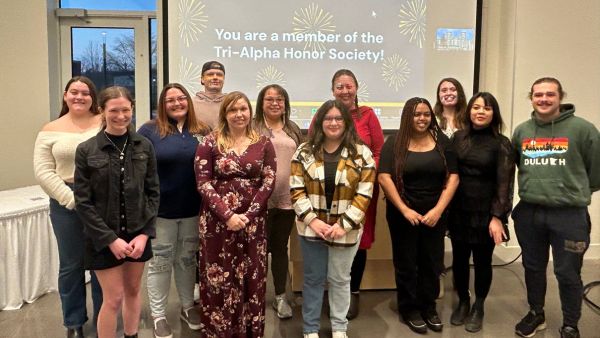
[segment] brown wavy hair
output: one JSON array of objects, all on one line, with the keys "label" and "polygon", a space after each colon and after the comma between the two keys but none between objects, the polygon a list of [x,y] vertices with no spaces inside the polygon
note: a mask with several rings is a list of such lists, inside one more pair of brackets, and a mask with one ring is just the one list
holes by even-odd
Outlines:
[{"label": "brown wavy hair", "polygon": [[433,108],[433,112],[435,116],[439,121],[439,124],[442,129],[446,129],[447,125],[447,119],[443,115],[443,106],[441,102],[439,93],[442,83],[446,82],[450,82],[456,87],[457,91],[457,103],[455,107],[455,113],[454,120],[456,129],[461,129],[465,126],[462,123],[466,111],[466,107],[467,103],[466,96],[462,85],[457,79],[450,77],[447,78],[443,78],[438,84],[436,91],[436,102]]},{"label": "brown wavy hair", "polygon": [[322,161],[323,159],[323,144],[325,140],[325,135],[323,131],[323,121],[325,116],[331,109],[336,108],[340,111],[344,121],[344,132],[341,145],[348,150],[350,157],[356,156],[358,151],[356,145],[362,143],[355,129],[352,117],[348,108],[342,102],[335,100],[330,100],[323,103],[317,111],[314,120],[313,128],[309,136],[309,140],[303,145],[303,152],[312,154],[317,160]]},{"label": "brown wavy hair", "polygon": [[[75,76],[68,81],[66,85],[63,93],[66,93],[69,89],[72,83],[77,82],[81,82],[87,85],[89,90],[92,101],[90,108],[90,112],[96,115],[100,113],[98,103],[97,91],[95,86],[93,82],[87,77],[83,76]],[[60,117],[68,113],[69,109],[63,97],[61,110],[59,116]]]},{"label": "brown wavy hair", "polygon": [[157,116],[153,121],[156,125],[158,130],[159,136],[163,138],[169,135],[176,133],[176,128],[173,124],[169,122],[169,118],[166,107],[166,96],[169,89],[178,89],[186,96],[187,108],[186,120],[183,126],[187,126],[188,131],[192,134],[198,134],[205,135],[210,132],[210,127],[205,123],[197,119],[194,108],[191,96],[184,86],[178,83],[170,83],[165,85],[160,94],[158,103]]}]

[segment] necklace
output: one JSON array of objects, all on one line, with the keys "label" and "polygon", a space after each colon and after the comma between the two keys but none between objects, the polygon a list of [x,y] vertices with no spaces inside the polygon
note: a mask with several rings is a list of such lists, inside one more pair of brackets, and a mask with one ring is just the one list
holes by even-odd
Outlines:
[{"label": "necklace", "polygon": [[122,149],[119,148],[110,138],[106,132],[105,130],[104,133],[105,136],[112,145],[120,152],[119,157],[120,160],[123,160],[124,156],[124,152],[126,148],[128,140],[128,135],[126,138]]}]

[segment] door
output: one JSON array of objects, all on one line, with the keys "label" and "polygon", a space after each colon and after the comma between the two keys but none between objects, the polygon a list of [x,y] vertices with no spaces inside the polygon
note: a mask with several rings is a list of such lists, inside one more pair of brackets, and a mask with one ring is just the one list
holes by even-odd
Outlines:
[{"label": "door", "polygon": [[142,124],[153,116],[156,109],[157,86],[156,73],[157,60],[156,53],[156,21],[154,12],[114,13],[103,11],[89,11],[85,17],[60,17],[61,53],[61,73],[62,89],[72,76],[83,75],[89,77],[97,87],[98,92],[105,87],[116,85],[127,87],[135,98],[135,107],[134,124]]}]

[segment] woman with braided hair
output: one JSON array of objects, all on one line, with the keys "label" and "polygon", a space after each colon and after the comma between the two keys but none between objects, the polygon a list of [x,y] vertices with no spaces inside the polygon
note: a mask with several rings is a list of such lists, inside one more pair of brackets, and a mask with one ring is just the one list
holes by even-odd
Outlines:
[{"label": "woman with braided hair", "polygon": [[399,313],[410,329],[417,333],[425,334],[428,328],[437,332],[442,330],[443,326],[437,313],[435,300],[439,292],[438,277],[443,266],[443,244],[446,225],[445,211],[458,185],[456,157],[449,146],[449,141],[437,124],[430,104],[426,99],[415,97],[407,100],[402,113],[400,127],[396,135],[389,138],[382,148],[378,179],[386,197],[386,215],[391,237]]}]

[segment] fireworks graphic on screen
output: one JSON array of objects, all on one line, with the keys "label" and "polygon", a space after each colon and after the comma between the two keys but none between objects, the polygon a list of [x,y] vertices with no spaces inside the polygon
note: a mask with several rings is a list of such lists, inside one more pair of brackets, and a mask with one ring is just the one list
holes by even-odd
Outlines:
[{"label": "fireworks graphic on screen", "polygon": [[365,83],[361,81],[359,81],[359,86],[357,92],[357,97],[359,102],[368,102],[369,100],[370,93],[369,92],[368,85]]},{"label": "fireworks graphic on screen", "polygon": [[201,67],[191,62],[185,57],[181,57],[178,67],[179,67],[179,82],[186,87],[191,94],[195,93],[200,90]]},{"label": "fireworks graphic on screen", "polygon": [[209,17],[205,15],[204,10],[205,5],[201,1],[193,0],[181,0],[178,7],[179,31],[181,40],[184,42],[186,47],[189,47],[191,43],[198,41],[200,35],[206,27],[206,23]]},{"label": "fireworks graphic on screen", "polygon": [[401,6],[399,17],[400,17],[400,22],[398,26],[400,28],[400,32],[405,35],[410,35],[409,42],[416,42],[421,49],[425,40],[426,24],[426,5],[424,0],[411,0]]},{"label": "fireworks graphic on screen", "polygon": [[411,70],[408,66],[408,62],[398,54],[393,54],[393,55],[384,59],[382,66],[382,74],[383,80],[387,83],[389,87],[394,89],[397,92],[399,88],[404,87],[410,75]]},{"label": "fireworks graphic on screen", "polygon": [[257,74],[256,79],[257,85],[257,89],[260,89],[267,85],[274,84],[284,85],[287,83],[284,79],[284,73],[280,71],[275,67],[273,65],[269,65],[269,66],[261,70]]},{"label": "fireworks graphic on screen", "polygon": [[[333,15],[319,7],[316,3],[312,3],[307,7],[294,12],[293,22],[293,30],[294,34],[316,34],[319,32],[326,34],[335,32],[336,26],[332,24]],[[325,51],[325,42],[312,41],[305,41],[304,50],[321,51]]]}]

